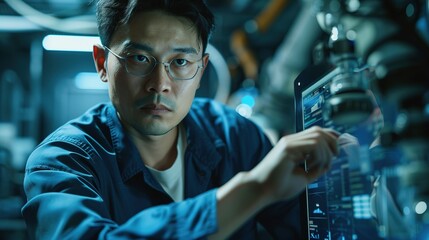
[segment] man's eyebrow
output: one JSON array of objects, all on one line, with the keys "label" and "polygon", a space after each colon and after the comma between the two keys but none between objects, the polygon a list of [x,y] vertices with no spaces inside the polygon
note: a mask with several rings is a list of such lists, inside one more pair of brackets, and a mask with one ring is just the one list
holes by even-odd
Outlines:
[{"label": "man's eyebrow", "polygon": [[124,44],[124,49],[137,49],[149,52],[153,52],[154,50],[150,45],[142,43],[128,42]]},{"label": "man's eyebrow", "polygon": [[[143,43],[128,42],[124,44],[124,49],[137,49],[152,53],[154,52],[154,48],[147,44]],[[196,48],[192,47],[176,47],[171,50],[171,52],[177,53],[194,54],[198,54],[198,52]]]},{"label": "man's eyebrow", "polygon": [[181,47],[177,48],[175,48],[174,47],[173,52],[175,52],[190,54],[198,54],[198,52],[195,48],[191,47]]}]

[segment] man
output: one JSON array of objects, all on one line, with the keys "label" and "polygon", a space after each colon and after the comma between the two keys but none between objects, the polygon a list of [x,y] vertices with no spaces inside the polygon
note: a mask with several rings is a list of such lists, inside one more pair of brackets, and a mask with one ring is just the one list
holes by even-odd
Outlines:
[{"label": "man", "polygon": [[[293,206],[294,201],[284,202],[297,196],[307,184],[325,172],[337,150],[335,134],[327,130],[316,128],[282,138],[274,148],[256,125],[220,104],[208,99],[193,99],[210,56],[204,53],[213,24],[213,16],[202,0],[146,0],[142,1],[100,0],[97,7],[97,16],[101,41],[104,46],[94,46],[93,57],[101,80],[108,83],[111,104],[101,104],[61,127],[45,139],[30,156],[26,168],[24,186],[28,201],[22,210],[31,237],[41,239],[111,239],[122,238],[197,239],[204,238],[223,239],[227,238],[244,239],[256,238],[256,222],[262,223],[272,235],[297,237],[297,216],[288,212]],[[307,172],[301,166],[306,159],[309,168]]]}]

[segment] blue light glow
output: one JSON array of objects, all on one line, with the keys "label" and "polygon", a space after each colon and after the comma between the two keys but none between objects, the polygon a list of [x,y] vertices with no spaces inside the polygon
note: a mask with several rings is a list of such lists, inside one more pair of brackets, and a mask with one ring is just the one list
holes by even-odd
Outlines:
[{"label": "blue light glow", "polygon": [[93,90],[103,90],[107,89],[107,84],[101,81],[97,73],[85,72],[81,72],[76,75],[75,80],[75,86],[80,89]]},{"label": "blue light glow", "polygon": [[247,105],[252,108],[253,108],[255,104],[255,100],[253,96],[250,95],[246,95],[242,97],[241,102],[243,104]]}]

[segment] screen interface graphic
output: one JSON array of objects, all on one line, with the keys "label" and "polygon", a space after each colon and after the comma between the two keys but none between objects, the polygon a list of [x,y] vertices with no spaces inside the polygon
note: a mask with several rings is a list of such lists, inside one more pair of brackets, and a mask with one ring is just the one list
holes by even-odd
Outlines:
[{"label": "screen interface graphic", "polygon": [[[331,96],[328,78],[302,91],[302,124],[304,130],[316,125],[334,129],[342,133],[340,140],[340,154],[332,163],[331,170],[307,187],[307,206],[308,238],[313,240],[324,239],[379,239],[374,217],[371,212],[371,196],[377,170],[372,162],[383,161],[385,155],[376,153],[379,148],[373,147],[375,138],[373,124],[364,123],[352,126],[335,126],[330,120],[323,117],[323,107],[326,100]],[[374,159],[374,156],[381,159]]]}]

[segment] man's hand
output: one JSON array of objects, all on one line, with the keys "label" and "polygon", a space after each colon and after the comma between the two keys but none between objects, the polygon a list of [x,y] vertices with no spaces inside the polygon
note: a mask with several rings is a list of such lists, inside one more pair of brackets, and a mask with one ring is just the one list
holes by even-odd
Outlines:
[{"label": "man's hand", "polygon": [[[210,237],[214,239],[222,239],[226,238],[244,223],[249,218],[268,205],[277,201],[289,199],[295,197],[304,189],[306,185],[312,182],[328,170],[331,164],[333,157],[339,153],[337,142],[339,134],[332,130],[315,127],[310,128],[310,129],[283,137],[259,164],[249,172],[238,173],[234,178],[217,190],[217,197],[218,201],[217,206],[219,231]],[[303,167],[306,163],[306,169]]]},{"label": "man's hand", "polygon": [[332,130],[313,127],[304,131],[294,134],[288,135],[280,139],[279,141],[259,165],[254,168],[249,174],[263,185],[263,192],[269,202],[291,198],[297,195],[304,189],[307,184],[311,183],[327,171],[330,167],[332,159],[339,153],[337,141],[339,134]]}]

